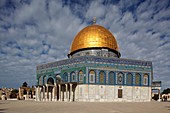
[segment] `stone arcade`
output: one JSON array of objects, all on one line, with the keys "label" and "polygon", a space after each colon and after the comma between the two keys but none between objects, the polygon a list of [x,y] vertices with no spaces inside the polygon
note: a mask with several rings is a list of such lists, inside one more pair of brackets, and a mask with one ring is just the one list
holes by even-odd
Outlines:
[{"label": "stone arcade", "polygon": [[103,27],[94,23],[86,27],[79,32],[74,39],[71,46],[70,52],[68,55],[68,59],[63,60],[49,63],[40,65],[38,65],[36,71],[37,75],[36,100],[39,101],[75,101],[106,102],[119,101],[136,102],[151,101],[151,86],[153,78],[153,69],[151,61],[147,61],[128,59],[120,58],[121,56],[116,39],[115,38],[110,31]]}]

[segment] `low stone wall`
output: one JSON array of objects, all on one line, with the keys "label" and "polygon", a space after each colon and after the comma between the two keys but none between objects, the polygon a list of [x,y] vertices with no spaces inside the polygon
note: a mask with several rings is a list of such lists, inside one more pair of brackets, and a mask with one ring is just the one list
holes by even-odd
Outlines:
[{"label": "low stone wall", "polygon": [[[120,86],[102,85],[78,85],[75,92],[75,101],[82,101],[99,102],[144,102],[151,101],[151,89],[150,87],[134,86]],[[120,89],[121,94],[118,94],[119,92]],[[123,97],[118,97],[118,95],[120,95]]]}]

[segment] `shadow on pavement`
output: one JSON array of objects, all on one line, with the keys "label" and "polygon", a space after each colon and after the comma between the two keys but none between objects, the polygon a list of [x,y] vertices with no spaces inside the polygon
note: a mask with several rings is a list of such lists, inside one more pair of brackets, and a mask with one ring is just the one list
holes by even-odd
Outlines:
[{"label": "shadow on pavement", "polygon": [[167,110],[170,110],[170,106],[166,106],[165,107],[169,109]]},{"label": "shadow on pavement", "polygon": [[0,113],[5,113],[5,110],[8,110],[6,109],[0,109]]}]

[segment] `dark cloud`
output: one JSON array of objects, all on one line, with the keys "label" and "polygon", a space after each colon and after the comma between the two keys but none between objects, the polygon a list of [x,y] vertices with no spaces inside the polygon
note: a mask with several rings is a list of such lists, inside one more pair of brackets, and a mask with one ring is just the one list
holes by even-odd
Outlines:
[{"label": "dark cloud", "polygon": [[1,0],[0,3],[0,87],[18,87],[25,81],[27,81],[29,85],[35,85],[36,81],[36,65],[66,58],[70,50],[71,43],[76,34],[83,28],[91,23],[91,19],[95,16],[97,17],[97,23],[109,29],[117,39],[121,53],[123,58],[149,60],[153,62],[154,70],[154,80],[163,80],[163,88],[170,87],[169,71],[170,63],[170,31],[169,33],[170,25],[170,3],[168,0],[160,1],[128,1],[130,0],[120,1],[104,0],[96,1],[83,1],[85,0],[76,1],[64,0],[66,1],[44,0],[32,0],[28,1],[22,0],[17,0],[13,1],[9,0]]}]

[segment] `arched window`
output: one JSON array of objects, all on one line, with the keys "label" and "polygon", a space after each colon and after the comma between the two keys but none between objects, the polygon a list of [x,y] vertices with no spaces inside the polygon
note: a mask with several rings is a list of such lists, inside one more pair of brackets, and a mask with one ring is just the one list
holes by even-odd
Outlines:
[{"label": "arched window", "polygon": [[68,75],[66,71],[63,75],[64,82],[68,82]]},{"label": "arched window", "polygon": [[119,85],[123,85],[123,73],[121,71],[119,74],[118,72],[117,79],[117,84]]},{"label": "arched window", "polygon": [[54,85],[54,81],[53,78],[50,77],[49,79],[48,77],[47,84]]},{"label": "arched window", "polygon": [[144,74],[143,77],[143,85],[148,85],[148,74]]},{"label": "arched window", "polygon": [[90,70],[89,73],[89,82],[91,83],[95,83],[95,71],[94,70]]},{"label": "arched window", "polygon": [[79,76],[79,82],[83,82],[83,71],[81,69],[78,74]]},{"label": "arched window", "polygon": [[74,82],[76,81],[76,77],[75,72],[71,72],[70,80],[71,78],[71,80],[69,81]]},{"label": "arched window", "polygon": [[133,75],[130,73],[128,73],[126,77],[127,83],[127,85],[133,85]]},{"label": "arched window", "polygon": [[106,76],[105,78],[105,72],[104,71],[100,71],[99,74],[99,80],[100,84],[105,84],[105,83],[106,79],[105,81]]},{"label": "arched window", "polygon": [[136,73],[135,78],[135,85],[140,85],[141,84],[140,79],[140,74],[138,73]]},{"label": "arched window", "polygon": [[109,71],[109,81],[108,79],[109,83],[110,84],[114,84],[114,80],[115,76],[114,78],[115,74],[115,73],[111,71],[110,73]]}]

